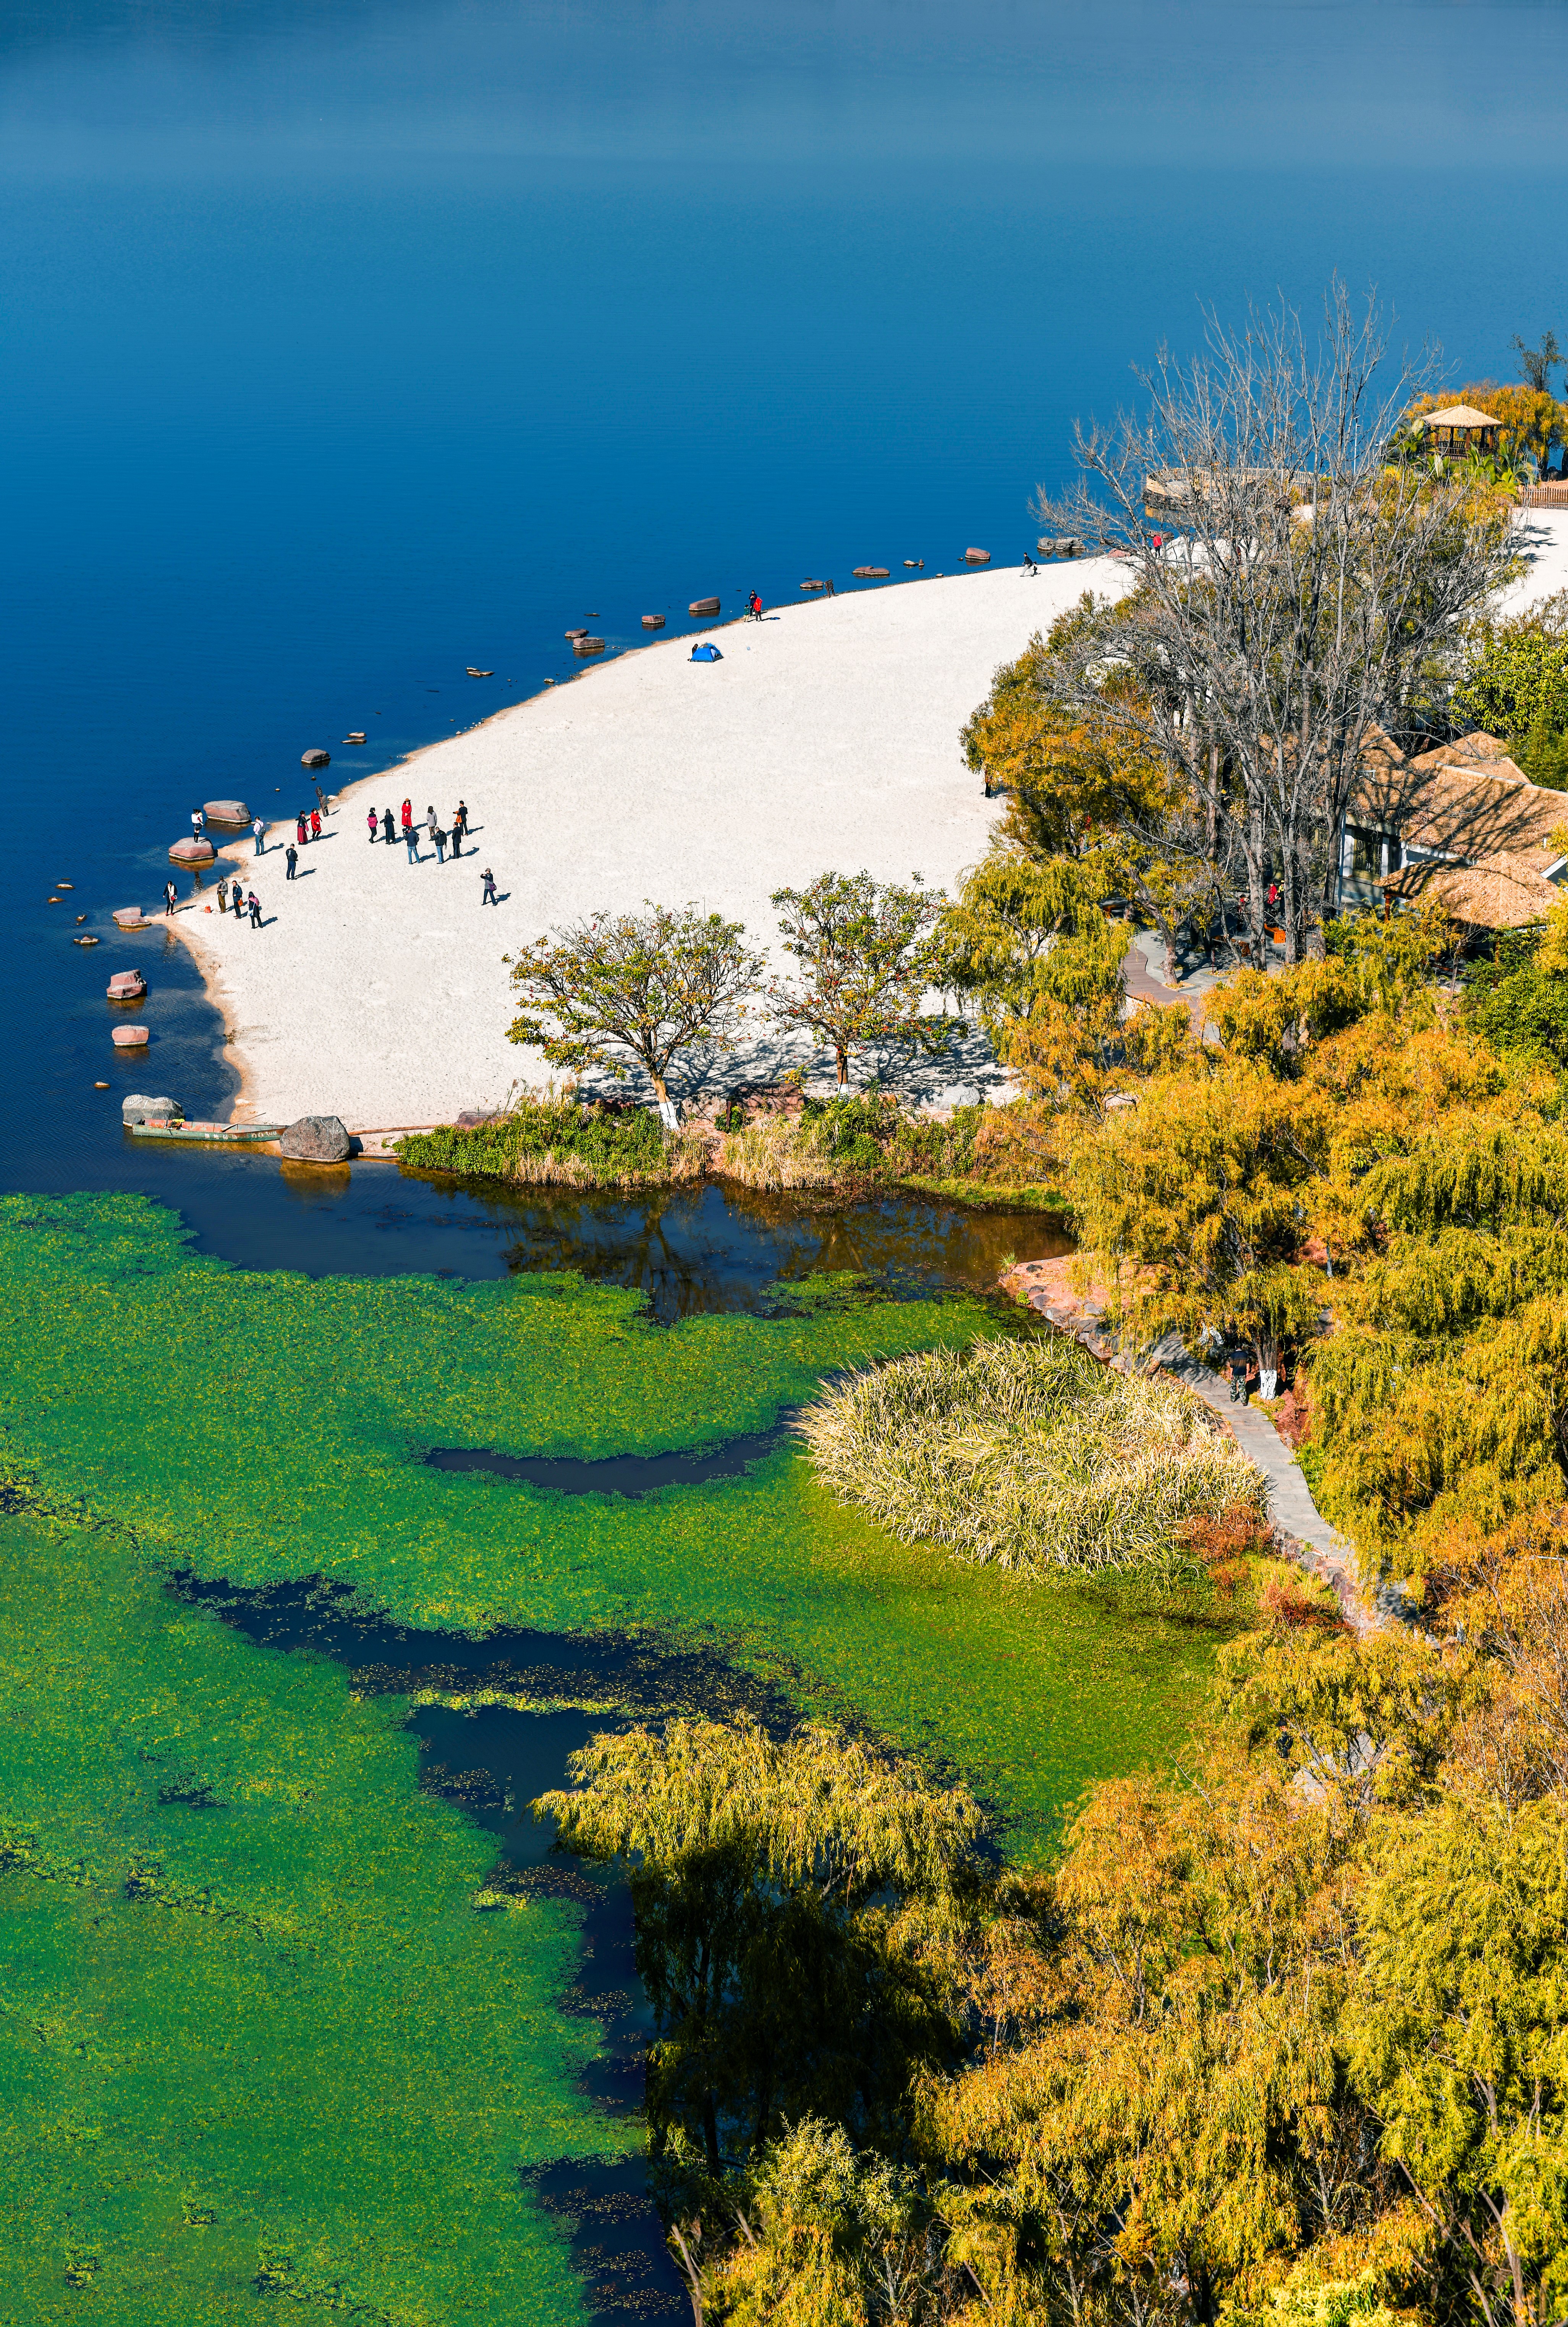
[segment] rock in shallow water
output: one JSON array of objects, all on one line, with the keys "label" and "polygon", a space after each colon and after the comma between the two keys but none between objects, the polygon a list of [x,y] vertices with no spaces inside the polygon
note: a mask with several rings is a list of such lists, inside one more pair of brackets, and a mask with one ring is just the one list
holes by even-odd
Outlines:
[{"label": "rock in shallow water", "polygon": [[351,1140],[341,1120],[333,1116],[310,1116],[297,1120],[284,1130],[279,1142],[282,1155],[288,1160],[335,1164],[348,1160],[351,1152]]},{"label": "rock in shallow water", "polygon": [[181,1110],[173,1100],[166,1097],[133,1094],[126,1097],[122,1104],[122,1120],[126,1123],[165,1119],[181,1115]]}]

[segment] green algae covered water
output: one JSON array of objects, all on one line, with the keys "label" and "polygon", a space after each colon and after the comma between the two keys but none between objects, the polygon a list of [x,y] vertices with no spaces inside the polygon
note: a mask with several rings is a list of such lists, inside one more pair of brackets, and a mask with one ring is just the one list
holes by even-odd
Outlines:
[{"label": "green algae covered water", "polygon": [[[898,1544],[823,1494],[781,1424],[826,1374],[1017,1324],[975,1294],[832,1273],[779,1282],[766,1303],[657,1322],[641,1291],[558,1270],[482,1282],[429,1276],[326,1277],[241,1269],[195,1251],[177,1215],[124,1195],[0,1198],[0,1290],[10,1328],[4,1446],[7,1722],[0,1726],[0,1952],[14,1973],[0,2036],[0,2091],[29,2317],[65,2317],[85,2285],[114,2322],[226,2320],[256,2292],[364,2306],[387,2319],[656,2317],[674,2289],[636,2196],[635,2054],[616,2053],[625,2003],[592,1995],[572,2014],[583,1925],[603,1892],[566,1880],[496,1897],[488,1873],[518,1846],[516,1790],[538,1790],[593,1726],[713,1698],[723,1674],[732,1701],[847,1719],[967,1779],[992,1808],[1004,1848],[1025,1859],[1050,1853],[1065,1808],[1095,1777],[1170,1756],[1202,1700],[1211,1647],[1202,1631],[1078,1586],[1029,1584]],[[240,1639],[202,1600],[255,1603],[304,1579],[332,1621]],[[433,1464],[432,1451],[466,1448],[517,1458],[524,1475]],[[417,1782],[421,1743],[437,1752],[450,1799]],[[520,1628],[552,1669],[518,1674]],[[686,1457],[670,1484],[631,1466]]]}]

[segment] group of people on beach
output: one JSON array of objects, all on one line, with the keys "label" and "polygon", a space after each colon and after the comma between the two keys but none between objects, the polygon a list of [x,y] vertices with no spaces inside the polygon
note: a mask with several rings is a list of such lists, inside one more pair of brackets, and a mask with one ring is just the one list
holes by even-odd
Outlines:
[{"label": "group of people on beach", "polygon": [[[410,799],[404,799],[397,821],[389,807],[379,812],[371,806],[367,816],[369,840],[372,846],[380,838],[388,846],[400,837],[406,846],[410,865],[425,861],[418,853],[422,828],[415,821]],[[434,804],[427,805],[423,830],[439,862],[444,864],[449,846],[454,861],[461,856],[462,841],[469,834],[469,810],[461,798],[453,814],[449,830],[440,824]],[[481,874],[481,904],[499,904],[494,874],[487,866]]]},{"label": "group of people on beach", "polygon": [[[216,892],[219,912],[223,915],[232,908],[235,918],[244,919],[247,913],[253,930],[261,927],[261,904],[254,889],[247,892],[244,883],[236,876],[231,883],[227,876],[219,877]],[[174,914],[177,905],[177,892],[173,879],[164,883],[165,917]],[[195,889],[199,892],[201,885],[199,869],[195,877]]]}]

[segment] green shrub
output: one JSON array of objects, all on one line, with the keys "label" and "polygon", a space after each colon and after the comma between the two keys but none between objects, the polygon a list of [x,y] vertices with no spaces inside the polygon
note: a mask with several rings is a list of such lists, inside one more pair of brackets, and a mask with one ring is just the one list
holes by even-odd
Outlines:
[{"label": "green shrub", "polygon": [[398,1144],[399,1161],[414,1168],[533,1182],[561,1182],[580,1185],[639,1185],[664,1182],[678,1175],[656,1117],[648,1109],[553,1097],[543,1100],[526,1099],[508,1114],[469,1128],[445,1125],[429,1133],[407,1135]]}]

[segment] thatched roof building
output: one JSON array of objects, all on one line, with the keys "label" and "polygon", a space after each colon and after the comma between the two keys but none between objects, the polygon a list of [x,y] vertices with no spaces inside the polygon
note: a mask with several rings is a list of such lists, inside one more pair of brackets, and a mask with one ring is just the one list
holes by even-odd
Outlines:
[{"label": "thatched roof building", "polygon": [[1568,855],[1552,836],[1568,832],[1568,794],[1531,784],[1497,738],[1479,731],[1409,759],[1378,732],[1367,738],[1361,776],[1345,822],[1341,871],[1347,896],[1358,902],[1436,900],[1461,927],[1477,933],[1539,921],[1563,893]]}]

